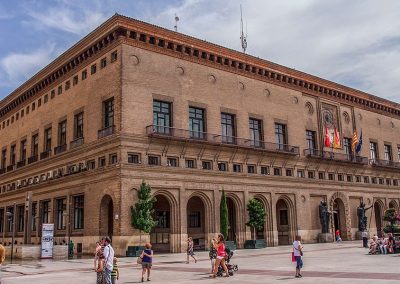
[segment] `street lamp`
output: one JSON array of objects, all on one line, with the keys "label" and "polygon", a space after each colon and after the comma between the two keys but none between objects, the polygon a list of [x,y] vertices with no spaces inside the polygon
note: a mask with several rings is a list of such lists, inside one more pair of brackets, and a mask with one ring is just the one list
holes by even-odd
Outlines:
[{"label": "street lamp", "polygon": [[14,203],[13,209],[13,213],[12,213],[8,211],[6,213],[7,218],[8,216],[8,221],[11,222],[12,228],[12,237],[11,250],[10,261],[12,265],[13,258],[13,254],[14,250],[13,250],[15,239],[15,221],[14,219],[16,207],[16,203]]},{"label": "street lamp", "polygon": [[67,232],[67,242],[68,252],[68,256],[69,258],[72,253],[70,253],[70,241],[71,229],[70,214],[68,213],[63,213],[63,214],[67,219],[67,227],[68,225]]}]

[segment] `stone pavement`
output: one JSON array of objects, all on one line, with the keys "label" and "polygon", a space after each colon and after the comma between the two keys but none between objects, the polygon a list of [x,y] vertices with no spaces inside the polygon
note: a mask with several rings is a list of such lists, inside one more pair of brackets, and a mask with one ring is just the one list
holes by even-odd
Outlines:
[{"label": "stone pavement", "polygon": [[[291,261],[291,246],[274,247],[258,250],[236,250],[231,262],[239,265],[239,270],[233,277],[227,278],[210,279],[208,275],[210,268],[210,263],[207,252],[199,252],[195,255],[199,258],[198,263],[185,264],[185,254],[176,254],[156,255],[152,272],[151,283],[294,283],[353,283],[400,283],[400,257],[396,255],[367,255],[367,249],[361,248],[361,242],[346,242],[339,244],[305,244],[304,259],[303,279],[294,278],[295,265]],[[37,262],[26,262],[12,265],[7,264],[2,267],[2,284],[45,283],[95,283],[95,274],[92,268],[93,264],[93,259],[75,259],[66,261],[57,261],[45,260]],[[116,283],[140,283],[140,271],[136,263],[136,258],[119,258],[120,280]]]}]

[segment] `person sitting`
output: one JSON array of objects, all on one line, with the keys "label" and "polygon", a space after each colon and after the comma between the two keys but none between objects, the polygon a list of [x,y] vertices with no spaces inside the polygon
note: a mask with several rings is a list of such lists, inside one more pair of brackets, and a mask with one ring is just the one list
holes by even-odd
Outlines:
[{"label": "person sitting", "polygon": [[393,236],[390,232],[388,235],[388,243],[387,247],[388,249],[388,253],[392,254],[394,253],[395,243]]},{"label": "person sitting", "polygon": [[382,236],[379,240],[379,250],[381,254],[387,254],[387,242],[386,242],[384,237]]},{"label": "person sitting", "polygon": [[369,250],[370,248],[369,253],[370,254],[376,254],[377,252],[377,246],[378,246],[374,238],[373,237],[370,241]]}]

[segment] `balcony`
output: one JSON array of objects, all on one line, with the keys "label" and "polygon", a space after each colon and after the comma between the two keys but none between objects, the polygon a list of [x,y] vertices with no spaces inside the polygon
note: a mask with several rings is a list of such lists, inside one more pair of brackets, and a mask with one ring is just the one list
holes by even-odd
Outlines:
[{"label": "balcony", "polygon": [[109,136],[115,133],[115,126],[113,125],[102,129],[98,131],[98,137],[99,139],[102,138]]},{"label": "balcony", "polygon": [[347,154],[340,153],[336,153],[331,151],[322,151],[314,149],[304,149],[304,154],[306,157],[313,158],[328,160],[334,160],[332,161],[351,163],[366,165],[368,164],[368,158],[359,156],[355,156]]},{"label": "balcony", "polygon": [[63,144],[65,145],[61,145],[54,148],[54,154],[56,155],[66,151],[67,149],[67,144]]},{"label": "balcony", "polygon": [[16,167],[19,168],[20,168],[26,165],[26,159],[25,159],[23,160],[22,160],[18,162],[17,163]]},{"label": "balcony", "polygon": [[371,159],[369,160],[371,165],[379,167],[391,168],[400,169],[400,163],[388,160],[375,159]]},{"label": "balcony", "polygon": [[31,164],[38,161],[38,155],[34,155],[28,158],[28,164]]},{"label": "balcony", "polygon": [[15,165],[9,165],[8,167],[7,165],[6,171],[9,172],[14,170],[15,169]]},{"label": "balcony", "polygon": [[51,156],[51,150],[47,151],[45,151],[40,154],[40,159],[42,160],[47,158]]},{"label": "balcony", "polygon": [[1,168],[0,170],[0,174],[2,174],[6,173],[6,168]]},{"label": "balcony", "polygon": [[209,133],[161,126],[150,125],[146,127],[146,134],[150,137],[193,142],[227,146],[238,147],[263,151],[295,155],[299,155],[299,147],[285,144],[278,144],[269,142],[252,140],[248,139]]},{"label": "balcony", "polygon": [[84,139],[82,136],[81,138],[77,138],[74,140],[70,142],[70,149],[72,149],[80,146],[84,144]]}]

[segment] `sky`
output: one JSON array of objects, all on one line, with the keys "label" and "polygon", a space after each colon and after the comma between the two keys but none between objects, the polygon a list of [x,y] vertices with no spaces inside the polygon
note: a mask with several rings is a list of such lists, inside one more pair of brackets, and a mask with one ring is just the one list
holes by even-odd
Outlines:
[{"label": "sky", "polygon": [[236,50],[241,50],[240,38],[240,4],[242,4],[244,21],[247,27],[248,45],[247,53],[289,67],[400,103],[400,1],[396,0],[250,0],[73,0],[20,0],[16,1],[0,0],[0,99],[5,97],[75,43],[115,13],[118,13],[170,29],[174,27],[174,14],[179,16],[178,30],[183,33]]}]

